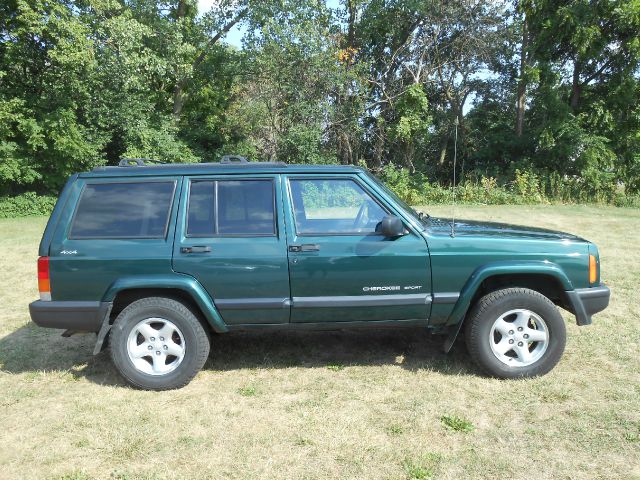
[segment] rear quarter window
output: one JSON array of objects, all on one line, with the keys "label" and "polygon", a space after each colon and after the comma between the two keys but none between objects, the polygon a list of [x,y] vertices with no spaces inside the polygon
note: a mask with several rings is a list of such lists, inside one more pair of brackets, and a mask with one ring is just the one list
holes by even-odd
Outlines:
[{"label": "rear quarter window", "polygon": [[109,238],[113,239],[124,238],[165,238],[167,229],[169,214],[173,200],[175,188],[175,181],[161,182],[115,183],[86,184],[80,197],[73,220],[69,236],[70,239]]}]

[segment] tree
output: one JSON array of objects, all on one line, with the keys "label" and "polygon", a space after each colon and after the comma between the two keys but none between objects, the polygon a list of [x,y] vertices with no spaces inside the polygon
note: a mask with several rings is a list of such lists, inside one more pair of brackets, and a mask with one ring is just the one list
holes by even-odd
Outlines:
[{"label": "tree", "polygon": [[[535,170],[544,178],[572,182],[577,191],[596,192],[610,198],[621,183],[630,191],[640,190],[640,3],[620,0],[514,0],[506,2],[411,0],[342,0],[330,9],[324,0],[219,0],[208,13],[198,14],[196,0],[8,0],[0,4],[0,193],[18,193],[26,190],[57,191],[70,173],[116,162],[123,156],[151,157],[163,161],[215,161],[224,153],[238,153],[259,159],[322,163],[366,164],[379,172],[387,165],[400,166],[445,183],[451,178],[454,120],[459,120],[458,153],[469,175],[492,175],[507,183],[516,171]],[[244,34],[241,49],[224,43],[227,32],[240,26]]]}]

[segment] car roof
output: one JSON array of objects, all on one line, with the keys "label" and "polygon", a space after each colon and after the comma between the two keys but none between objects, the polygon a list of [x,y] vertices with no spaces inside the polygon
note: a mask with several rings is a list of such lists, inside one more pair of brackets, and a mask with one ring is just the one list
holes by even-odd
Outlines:
[{"label": "car roof", "polygon": [[318,165],[288,164],[277,162],[249,162],[245,163],[199,163],[165,164],[125,166],[108,166],[96,167],[90,172],[82,173],[79,177],[120,177],[192,175],[231,174],[262,173],[333,173],[337,174],[358,173],[364,171],[361,167],[349,165]]}]

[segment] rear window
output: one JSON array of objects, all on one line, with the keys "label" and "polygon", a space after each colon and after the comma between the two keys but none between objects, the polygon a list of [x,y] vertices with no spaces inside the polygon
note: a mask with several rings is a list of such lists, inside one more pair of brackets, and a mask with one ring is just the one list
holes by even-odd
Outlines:
[{"label": "rear window", "polygon": [[220,235],[235,236],[264,236],[275,235],[275,218],[273,182],[269,180],[239,180],[235,181],[192,181],[190,189],[187,228],[187,237],[207,237]]},{"label": "rear window", "polygon": [[113,183],[87,184],[82,192],[73,221],[69,238],[74,239],[99,238],[165,238],[169,214],[174,196],[175,182],[141,182],[139,183]]}]

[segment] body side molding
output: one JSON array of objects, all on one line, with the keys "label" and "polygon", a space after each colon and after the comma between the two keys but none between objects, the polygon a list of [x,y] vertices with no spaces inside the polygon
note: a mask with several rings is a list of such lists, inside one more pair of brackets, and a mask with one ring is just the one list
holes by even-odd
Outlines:
[{"label": "body side molding", "polygon": [[311,308],[334,307],[359,307],[382,306],[424,305],[430,304],[432,300],[431,295],[425,294],[399,294],[395,295],[374,295],[352,296],[329,296],[307,297],[293,297],[293,308]]},{"label": "body side molding", "polygon": [[278,309],[289,308],[292,303],[290,298],[234,298],[230,299],[216,299],[214,302],[219,309],[226,310],[259,309]]},{"label": "body side molding", "polygon": [[454,304],[459,300],[460,294],[456,292],[443,292],[439,293],[434,293],[433,298],[433,304]]}]

